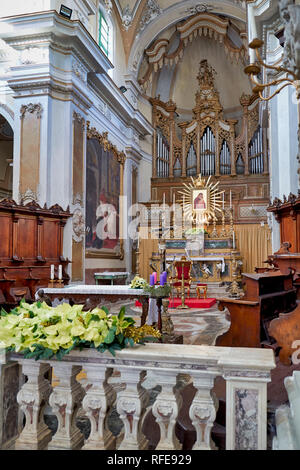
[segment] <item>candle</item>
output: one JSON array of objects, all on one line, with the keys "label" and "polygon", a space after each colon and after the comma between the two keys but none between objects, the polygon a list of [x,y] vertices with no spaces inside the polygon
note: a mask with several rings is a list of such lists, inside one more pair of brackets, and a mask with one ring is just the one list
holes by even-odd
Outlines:
[{"label": "candle", "polygon": [[175,194],[173,194],[173,205],[175,206],[176,203],[175,198]]},{"label": "candle", "polygon": [[153,273],[154,279],[154,286],[157,282],[157,272],[155,272]]},{"label": "candle", "polygon": [[230,189],[230,210],[232,207],[232,193]]},{"label": "candle", "polygon": [[163,272],[164,278],[164,284],[168,283],[167,282],[167,272],[165,271]]},{"label": "candle", "polygon": [[54,280],[54,265],[52,264],[50,268],[50,279],[53,280]]},{"label": "candle", "polygon": [[233,248],[234,250],[236,246],[235,245],[235,233],[233,230]]},{"label": "candle", "polygon": [[163,204],[165,207],[165,192],[163,195]]},{"label": "candle", "polygon": [[61,280],[62,280],[62,265],[59,265],[58,279]]},{"label": "candle", "polygon": [[150,286],[154,286],[155,285],[154,276],[152,273],[150,276]]},{"label": "candle", "polygon": [[222,195],[223,201],[223,211],[224,209],[224,191],[223,193],[223,197]]},{"label": "candle", "polygon": [[163,286],[164,284],[164,277],[165,277],[163,272],[160,276],[160,285]]}]

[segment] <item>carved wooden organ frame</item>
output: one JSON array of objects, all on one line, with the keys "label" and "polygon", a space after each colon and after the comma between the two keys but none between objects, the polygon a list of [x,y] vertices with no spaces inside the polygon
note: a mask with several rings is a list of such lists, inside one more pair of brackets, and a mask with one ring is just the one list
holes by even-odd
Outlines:
[{"label": "carved wooden organ frame", "polygon": [[[182,122],[176,123],[176,104],[171,101],[164,103],[159,98],[149,98],[153,108],[153,126],[155,130],[153,142],[153,178],[173,178],[180,177],[184,178],[200,174],[204,176],[242,175],[247,176],[251,174],[268,174],[267,143],[259,124],[258,117],[258,101],[256,96],[242,95],[240,101],[243,110],[242,129],[240,134],[236,137],[235,126],[238,120],[223,120],[223,109],[220,103],[219,94],[214,85],[215,70],[205,60],[200,63],[200,70],[197,78],[199,82],[199,89],[196,94],[196,105],[193,109],[193,119],[188,122]],[[181,139],[177,136],[181,132]]]}]

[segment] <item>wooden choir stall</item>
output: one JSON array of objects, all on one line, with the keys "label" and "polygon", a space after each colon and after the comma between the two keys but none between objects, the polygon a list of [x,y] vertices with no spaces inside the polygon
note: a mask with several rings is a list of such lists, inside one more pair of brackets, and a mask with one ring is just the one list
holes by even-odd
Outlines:
[{"label": "wooden choir stall", "polygon": [[40,287],[47,287],[50,279],[51,265],[54,265],[54,277],[58,278],[59,264],[61,268],[61,285],[68,284],[70,278],[66,271],[69,261],[63,257],[63,231],[66,223],[71,214],[69,210],[65,211],[59,206],[55,205],[49,208],[41,207],[36,202],[30,202],[26,205],[22,204],[18,205],[12,200],[5,199],[0,202],[0,303],[2,307],[9,309],[17,305],[23,297],[28,301],[34,301],[36,290]]}]

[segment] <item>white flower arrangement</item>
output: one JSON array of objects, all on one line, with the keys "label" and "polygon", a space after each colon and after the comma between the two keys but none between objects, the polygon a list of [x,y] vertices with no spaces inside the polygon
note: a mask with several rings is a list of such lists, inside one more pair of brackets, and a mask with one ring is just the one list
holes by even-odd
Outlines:
[{"label": "white flower arrangement", "polygon": [[135,289],[143,289],[149,285],[146,280],[136,275],[129,286],[130,288]]}]

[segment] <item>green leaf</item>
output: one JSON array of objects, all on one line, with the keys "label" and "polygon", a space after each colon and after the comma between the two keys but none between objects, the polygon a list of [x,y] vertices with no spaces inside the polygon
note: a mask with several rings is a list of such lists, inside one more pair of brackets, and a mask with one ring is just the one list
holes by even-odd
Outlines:
[{"label": "green leaf", "polygon": [[126,310],[124,305],[120,310],[119,315],[118,313],[118,318],[121,322],[124,319],[126,311]]},{"label": "green leaf", "polygon": [[112,346],[108,348],[110,353],[115,357],[116,356],[114,348]]},{"label": "green leaf", "polygon": [[108,316],[110,314],[109,311],[110,310],[106,307],[104,306],[102,307],[103,306],[100,307],[102,311],[103,310]]},{"label": "green leaf", "polygon": [[131,347],[133,347],[135,343],[134,342],[133,338],[127,338],[129,339],[129,343]]},{"label": "green leaf", "polygon": [[107,344],[109,344],[113,342],[115,338],[115,330],[116,332],[115,328],[111,328],[108,333],[103,342]]},{"label": "green leaf", "polygon": [[54,354],[53,350],[49,349],[50,348],[46,348],[45,347],[44,352],[42,352],[39,358],[40,359],[46,359],[46,360],[51,358]]},{"label": "green leaf", "polygon": [[36,304],[37,308],[41,308],[42,304],[40,301],[37,301]]},{"label": "green leaf", "polygon": [[4,310],[6,309],[1,308],[0,316],[6,316],[9,314]]},{"label": "green leaf", "polygon": [[117,335],[118,342],[121,344],[124,342],[124,335],[121,333]]}]

